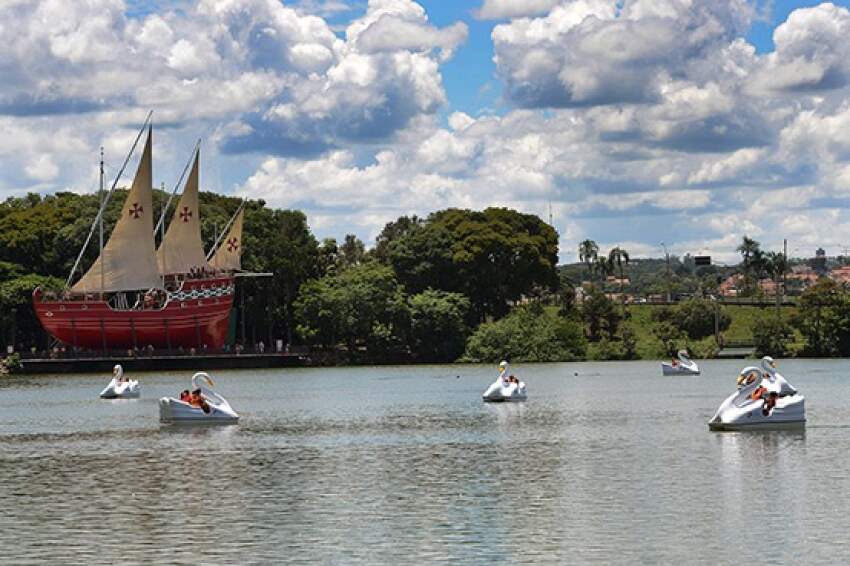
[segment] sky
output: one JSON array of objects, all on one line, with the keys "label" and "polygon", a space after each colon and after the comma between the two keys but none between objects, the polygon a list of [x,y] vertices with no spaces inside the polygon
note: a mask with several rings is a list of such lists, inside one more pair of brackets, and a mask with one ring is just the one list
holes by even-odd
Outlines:
[{"label": "sky", "polygon": [[96,191],[99,148],[104,146],[108,183],[114,177],[148,111],[154,111],[154,183],[173,188],[197,140],[201,139],[201,189],[264,200],[272,207],[301,209],[318,239],[356,234],[370,246],[384,225],[403,215],[426,216],[437,209],[503,206],[550,219],[560,235],[561,262],[576,261],[578,242],[590,238],[604,251],[618,245],[635,257],[661,257],[665,246],[674,254],[712,255],[719,262],[737,262],[735,249],[745,234],[777,252],[786,238],[790,256],[807,257],[819,247],[836,256],[850,246],[850,3],[773,0],[519,0],[87,0],[0,0],[0,199],[33,192]]}]

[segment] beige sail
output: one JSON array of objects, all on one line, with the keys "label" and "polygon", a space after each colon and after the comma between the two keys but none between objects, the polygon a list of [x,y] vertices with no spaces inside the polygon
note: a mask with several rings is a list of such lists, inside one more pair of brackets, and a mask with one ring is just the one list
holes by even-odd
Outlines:
[{"label": "beige sail", "polygon": [[192,169],[162,243],[157,251],[157,263],[161,274],[189,273],[192,268],[208,267],[201,238],[198,197],[199,183],[199,154],[196,154]]},{"label": "beige sail", "polygon": [[225,239],[223,239],[211,260],[210,265],[216,269],[229,271],[241,269],[242,235],[244,208],[239,211]]},{"label": "beige sail", "polygon": [[153,232],[152,179],[152,161],[151,154],[152,132],[149,127],[148,136],[133,183],[114,229],[100,256],[84,275],[71,289],[76,292],[114,291],[144,289],[160,286],[160,278],[156,262]]}]

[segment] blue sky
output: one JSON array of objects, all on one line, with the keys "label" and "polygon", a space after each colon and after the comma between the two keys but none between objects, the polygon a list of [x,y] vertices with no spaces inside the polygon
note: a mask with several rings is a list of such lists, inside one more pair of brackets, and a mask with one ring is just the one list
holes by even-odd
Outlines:
[{"label": "blue sky", "polygon": [[266,200],[270,206],[304,209],[316,236],[341,238],[353,232],[370,245],[384,224],[404,214],[425,215],[440,208],[506,206],[547,217],[550,206],[561,238],[561,259],[572,262],[578,242],[591,237],[603,247],[624,246],[635,256],[659,256],[661,240],[675,253],[707,253],[729,261],[744,234],[757,239],[768,249],[778,249],[785,237],[802,256],[823,245],[832,254],[850,246],[847,197],[850,179],[850,0],[831,2],[775,0],[333,0],[177,0],[69,3],[25,0],[0,6],[0,31],[6,47],[0,55],[0,124],[7,133],[0,142],[0,196],[95,189],[98,148],[103,144],[111,170],[121,160],[136,127],[149,109],[155,110],[155,182],[174,183],[196,138],[203,138],[201,181],[204,189]]}]

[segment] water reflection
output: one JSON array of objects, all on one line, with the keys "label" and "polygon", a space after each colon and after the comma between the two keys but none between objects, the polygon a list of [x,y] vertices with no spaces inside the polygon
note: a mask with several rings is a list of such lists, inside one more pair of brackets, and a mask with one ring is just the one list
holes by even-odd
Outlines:
[{"label": "water reflection", "polygon": [[224,373],[216,379],[246,416],[238,425],[160,425],[155,398],[178,389],[182,376],[146,378],[145,398],[122,404],[97,401],[98,379],[59,381],[63,402],[41,406],[42,390],[26,385],[5,388],[0,404],[0,533],[0,552],[7,562],[116,562],[386,564],[435,562],[472,564],[801,562],[835,564],[850,558],[843,536],[850,522],[850,504],[841,495],[850,483],[850,439],[841,425],[849,421],[842,399],[850,396],[850,385],[838,380],[850,363],[798,384],[812,401],[812,429],[786,432],[710,433],[705,424],[727,391],[734,365],[705,364],[701,380],[675,381],[658,377],[657,363],[530,366],[521,368],[535,395],[526,403],[483,404],[479,394],[492,380],[492,368],[459,367],[329,369],[291,372]]}]

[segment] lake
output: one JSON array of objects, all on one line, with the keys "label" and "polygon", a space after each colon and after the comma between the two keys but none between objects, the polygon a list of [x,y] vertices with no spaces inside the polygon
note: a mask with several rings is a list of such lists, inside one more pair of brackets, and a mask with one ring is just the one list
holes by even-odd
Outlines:
[{"label": "lake", "polygon": [[496,367],[471,365],[291,369],[212,372],[218,390],[243,417],[236,426],[160,425],[156,400],[189,387],[190,373],[136,374],[142,383],[142,399],[108,401],[97,398],[109,375],[7,377],[0,379],[0,556],[4,562],[97,563],[115,562],[360,564],[757,563],[835,564],[850,561],[850,360],[785,360],[778,369],[806,397],[808,424],[804,432],[711,433],[705,424],[733,388],[738,371],[753,360],[707,360],[701,377],[662,377],[659,362],[513,364],[513,371],[528,383],[529,401],[516,404],[483,404],[479,397],[495,376]]}]

